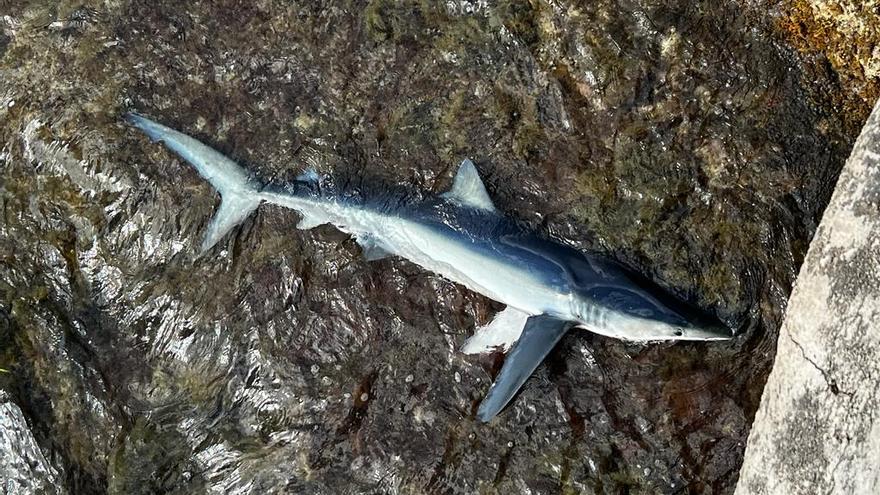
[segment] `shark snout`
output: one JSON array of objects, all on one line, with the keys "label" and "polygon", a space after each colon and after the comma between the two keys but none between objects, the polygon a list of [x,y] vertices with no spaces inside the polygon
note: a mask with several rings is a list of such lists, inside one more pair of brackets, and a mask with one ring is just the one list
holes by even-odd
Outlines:
[{"label": "shark snout", "polygon": [[727,340],[734,338],[733,332],[728,328],[721,326],[706,326],[704,327],[691,327],[678,329],[675,333],[678,340],[708,341]]}]

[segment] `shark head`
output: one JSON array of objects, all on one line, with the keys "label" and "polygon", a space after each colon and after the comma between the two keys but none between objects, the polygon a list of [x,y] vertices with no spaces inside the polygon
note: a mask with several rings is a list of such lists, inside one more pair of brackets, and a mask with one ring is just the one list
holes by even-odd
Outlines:
[{"label": "shark head", "polygon": [[623,313],[612,312],[605,317],[604,325],[596,325],[587,318],[578,318],[580,324],[578,326],[607,336],[623,340],[636,341],[652,341],[673,340],[696,341],[710,341],[727,340],[733,338],[733,333],[727,328],[721,324],[684,321],[664,321],[634,316]]},{"label": "shark head", "polygon": [[708,341],[727,340],[732,338],[733,336],[730,330],[720,324],[703,324],[689,323],[678,325],[659,322],[653,322],[652,328],[654,337],[645,338],[648,340],[676,340],[699,341]]},{"label": "shark head", "polygon": [[630,292],[624,296],[615,288],[613,297],[608,295],[599,300],[589,297],[573,297],[571,301],[571,312],[578,326],[607,336],[624,340],[641,341],[676,340],[701,341],[711,341],[732,339],[733,334],[728,328],[714,318],[696,311],[691,308],[687,311],[678,311],[652,297],[644,297],[640,293],[637,298]]}]

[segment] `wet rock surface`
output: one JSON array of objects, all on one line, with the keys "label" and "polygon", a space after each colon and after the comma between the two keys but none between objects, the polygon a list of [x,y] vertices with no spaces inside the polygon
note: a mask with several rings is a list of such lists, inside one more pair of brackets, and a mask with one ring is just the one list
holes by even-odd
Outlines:
[{"label": "wet rock surface", "polygon": [[0,473],[3,473],[3,483],[0,487],[6,493],[66,493],[60,482],[57,470],[47,460],[38,446],[22,412],[4,391],[0,396]]},{"label": "wet rock surface", "polygon": [[[860,128],[874,104],[880,97],[880,12],[880,5],[874,0],[784,0],[776,6],[780,12],[774,23],[783,35],[802,55],[804,73],[816,74],[816,87],[823,89],[834,103],[847,115],[851,125]],[[822,83],[829,75],[837,84],[826,85]]]},{"label": "wet rock surface", "polygon": [[750,435],[745,461],[736,494],[875,493],[880,489],[880,470],[876,461],[880,452],[880,433],[878,409],[880,400],[880,336],[875,329],[880,308],[880,259],[877,254],[880,243],[880,221],[877,214],[880,203],[880,109],[878,105],[867,123],[841,176],[797,280],[779,340],[779,352]]},{"label": "wet rock surface", "polygon": [[[38,444],[48,466],[34,471],[34,492],[47,485],[75,493],[342,492],[730,493],[735,485],[747,434],[773,357],[779,323],[792,282],[855,134],[803,67],[771,21],[744,2],[528,2],[374,2],[220,2],[2,3],[0,16],[0,388],[30,428],[18,441]],[[473,416],[503,357],[467,357],[456,351],[477,324],[486,322],[499,305],[398,259],[366,263],[355,243],[329,226],[298,232],[296,213],[265,206],[209,254],[197,258],[196,250],[218,197],[190,168],[122,123],[120,115],[131,108],[207,142],[263,177],[283,182],[309,166],[350,184],[394,183],[428,195],[445,189],[459,160],[473,156],[498,207],[559,240],[616,258],[723,318],[740,332],[731,343],[627,344],[584,333],[568,335],[508,409],[487,426]],[[12,466],[6,480],[28,474]],[[842,84],[829,75],[823,88]]]}]

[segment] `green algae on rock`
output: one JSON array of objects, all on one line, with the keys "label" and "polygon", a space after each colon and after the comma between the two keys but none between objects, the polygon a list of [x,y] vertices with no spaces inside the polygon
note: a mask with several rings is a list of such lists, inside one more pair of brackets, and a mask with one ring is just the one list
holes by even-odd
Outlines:
[{"label": "green algae on rock", "polygon": [[[816,76],[817,88],[828,91],[827,97],[832,103],[841,107],[844,119],[854,128],[861,128],[875,102],[880,98],[880,4],[875,0],[787,0],[780,2],[780,12],[775,19],[775,24],[796,49],[803,53],[805,72]],[[826,79],[836,80],[838,84],[827,84]]]}]

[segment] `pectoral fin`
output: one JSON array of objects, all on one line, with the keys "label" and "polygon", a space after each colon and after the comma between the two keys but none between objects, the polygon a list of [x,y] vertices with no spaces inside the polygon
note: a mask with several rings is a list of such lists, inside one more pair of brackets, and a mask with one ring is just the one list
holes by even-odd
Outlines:
[{"label": "pectoral fin", "polygon": [[513,307],[509,306],[502,311],[496,314],[489,324],[477,328],[474,334],[463,345],[461,351],[466,354],[477,354],[491,352],[499,348],[506,353],[520,336],[530,315]]},{"label": "pectoral fin", "polygon": [[393,256],[393,254],[386,250],[382,243],[372,236],[366,235],[368,236],[360,236],[356,238],[356,241],[360,246],[362,250],[364,258],[368,261],[374,261]]},{"label": "pectoral fin", "polygon": [[530,316],[519,339],[508,354],[501,370],[494,383],[480,405],[477,415],[481,421],[488,422],[503,409],[547,355],[569,329],[573,326],[572,322],[547,315]]}]

